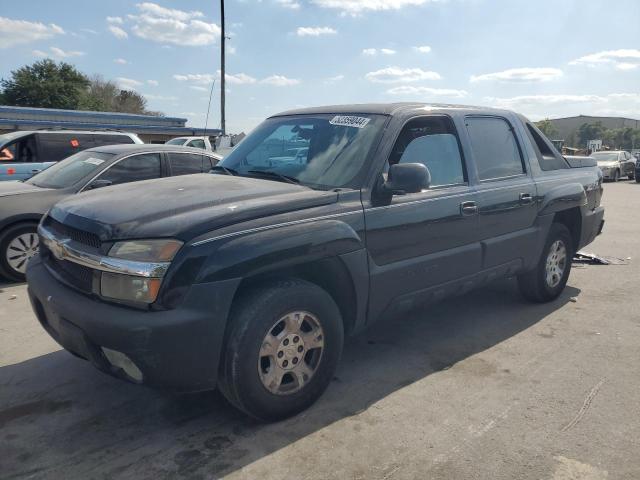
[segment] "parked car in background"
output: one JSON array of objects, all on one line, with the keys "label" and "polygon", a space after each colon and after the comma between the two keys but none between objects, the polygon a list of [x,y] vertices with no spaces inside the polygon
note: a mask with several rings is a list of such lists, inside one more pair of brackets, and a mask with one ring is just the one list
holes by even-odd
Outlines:
[{"label": "parked car in background", "polygon": [[[453,295],[460,295],[500,277],[517,276],[522,295],[533,302],[549,302],[561,295],[569,277],[573,253],[593,241],[603,228],[602,175],[592,160],[586,167],[572,167],[532,123],[513,112],[482,108],[404,103],[318,107],[282,113],[264,121],[215,167],[220,175],[194,175],[141,183],[135,188],[115,187],[56,203],[38,227],[43,249],[27,266],[28,290],[34,310],[43,327],[60,345],[106,372],[132,382],[197,392],[216,387],[239,409],[262,420],[280,419],[304,410],[320,396],[334,377],[346,336],[357,333],[382,318]],[[272,158],[304,144],[303,161],[274,162]]]},{"label": "parked car in background", "polygon": [[213,144],[208,136],[187,136],[183,137],[176,137],[164,143],[167,145],[173,145],[177,146],[180,145],[190,147],[203,149],[209,151],[215,151],[215,141]]},{"label": "parked car in background", "polygon": [[[78,193],[106,186],[157,178],[207,172],[222,158],[215,154],[196,149],[161,145],[117,145],[93,148],[77,153],[23,182],[0,182],[0,274],[12,280],[23,280],[27,261],[36,254],[38,249],[37,224],[44,213],[59,200]],[[136,201],[129,208],[136,209]]]},{"label": "parked car in background", "polygon": [[123,132],[107,131],[39,130],[37,131],[19,131],[0,135],[0,180],[25,180],[63,159],[80,151],[104,145],[123,144],[144,144],[136,134]]},{"label": "parked car in background", "polygon": [[601,169],[605,180],[610,180],[617,181],[622,177],[628,177],[630,180],[635,178],[636,159],[628,152],[624,151],[601,151],[591,154],[592,158],[596,159],[598,167]]}]

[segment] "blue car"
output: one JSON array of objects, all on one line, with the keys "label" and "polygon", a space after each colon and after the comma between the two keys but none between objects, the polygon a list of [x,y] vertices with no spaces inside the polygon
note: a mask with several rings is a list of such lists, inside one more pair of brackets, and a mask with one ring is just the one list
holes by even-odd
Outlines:
[{"label": "blue car", "polygon": [[0,181],[7,180],[25,180],[63,159],[73,154],[86,149],[105,145],[120,144],[143,144],[136,134],[107,131],[38,130],[40,131],[18,131],[0,135]]}]

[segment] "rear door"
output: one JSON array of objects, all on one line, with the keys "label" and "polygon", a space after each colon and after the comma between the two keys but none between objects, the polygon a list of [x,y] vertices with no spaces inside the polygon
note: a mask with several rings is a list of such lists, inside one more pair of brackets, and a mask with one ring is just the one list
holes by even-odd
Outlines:
[{"label": "rear door", "polygon": [[483,269],[513,264],[514,268],[523,261],[527,252],[533,251],[536,240],[534,225],[537,216],[536,187],[527,166],[519,139],[510,120],[500,116],[466,116],[465,122],[479,180],[478,193],[479,220],[478,231],[483,247]]}]

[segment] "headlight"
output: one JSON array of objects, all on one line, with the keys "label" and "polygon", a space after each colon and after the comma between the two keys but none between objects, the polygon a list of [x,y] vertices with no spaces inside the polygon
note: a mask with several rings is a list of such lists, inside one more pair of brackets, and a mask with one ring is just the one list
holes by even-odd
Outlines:
[{"label": "headlight", "polygon": [[101,275],[100,294],[104,297],[118,300],[145,303],[153,303],[156,299],[161,286],[163,273],[159,274],[156,272],[163,272],[184,243],[173,239],[156,239],[154,240],[137,240],[118,242],[113,245],[108,253],[109,257],[131,263],[132,270],[148,272],[144,274],[132,275],[118,273],[104,272]]},{"label": "headlight", "polygon": [[146,303],[153,303],[156,299],[162,282],[162,278],[151,278],[103,272],[101,276],[101,287],[100,291],[102,296],[108,298],[126,301]]},{"label": "headlight", "polygon": [[171,261],[177,252],[183,244],[181,241],[172,239],[159,239],[155,240],[139,240],[118,242],[113,245],[107,254],[111,257],[141,262],[164,262]]}]

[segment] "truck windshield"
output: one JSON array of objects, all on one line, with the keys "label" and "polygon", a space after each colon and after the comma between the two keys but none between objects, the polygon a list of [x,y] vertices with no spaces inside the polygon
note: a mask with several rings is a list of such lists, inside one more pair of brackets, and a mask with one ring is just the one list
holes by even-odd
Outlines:
[{"label": "truck windshield", "polygon": [[[385,123],[385,116],[381,115],[301,115],[268,119],[260,125],[233,150],[219,165],[238,175],[259,177],[274,180],[288,178],[312,188],[327,189],[347,187],[355,188],[359,187],[367,159]],[[266,172],[262,177],[260,172]]]},{"label": "truck windshield", "polygon": [[38,187],[58,189],[70,187],[86,177],[97,174],[103,167],[105,162],[112,158],[114,154],[101,152],[87,151],[81,151],[55,164],[24,182]]}]

